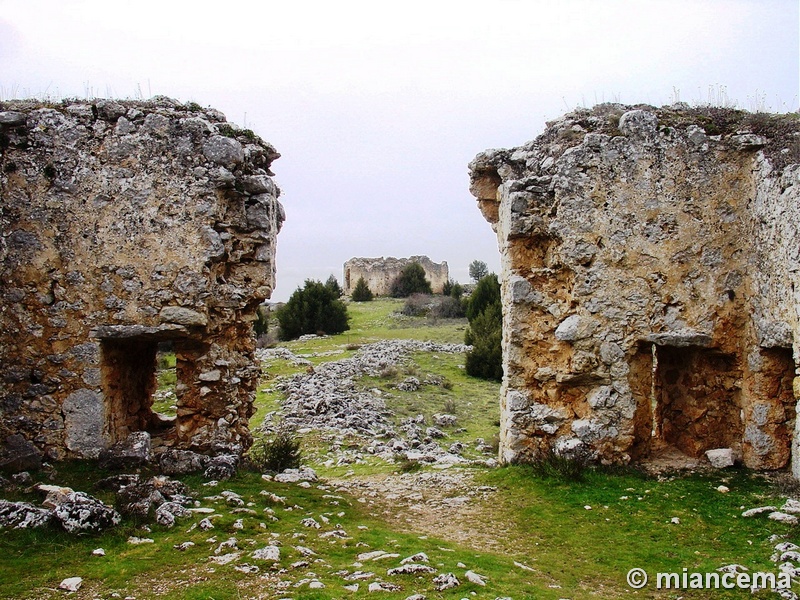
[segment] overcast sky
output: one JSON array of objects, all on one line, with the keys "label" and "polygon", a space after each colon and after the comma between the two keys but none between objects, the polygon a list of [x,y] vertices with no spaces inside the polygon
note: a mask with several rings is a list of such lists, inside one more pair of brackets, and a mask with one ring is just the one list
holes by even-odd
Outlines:
[{"label": "overcast sky", "polygon": [[352,257],[428,255],[434,262],[447,261],[454,279],[468,281],[468,264],[476,258],[499,270],[496,240],[468,191],[467,163],[484,148],[519,146],[542,132],[545,123],[576,107],[607,101],[661,105],[678,100],[694,103],[727,101],[747,110],[798,111],[800,57],[798,0],[541,0],[309,2],[227,0],[223,2],[32,0],[0,0],[0,100],[32,96],[145,98],[158,94],[221,109],[230,121],[251,128],[283,154],[273,166],[288,218],[278,240],[278,283],[273,300],[285,300],[306,278],[325,279],[333,272],[341,281],[343,262]]}]

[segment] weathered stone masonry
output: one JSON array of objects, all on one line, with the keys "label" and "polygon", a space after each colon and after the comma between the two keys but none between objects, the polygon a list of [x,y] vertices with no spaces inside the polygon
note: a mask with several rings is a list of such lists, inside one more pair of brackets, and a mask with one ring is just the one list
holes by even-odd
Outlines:
[{"label": "weathered stone masonry", "polygon": [[716,447],[734,447],[750,468],[777,469],[787,465],[792,454],[795,476],[800,475],[800,448],[795,427],[796,400],[800,395],[800,379],[795,378],[800,342],[798,271],[800,267],[800,129],[796,115],[770,116],[720,109],[663,108],[604,105],[572,113],[549,125],[543,136],[517,149],[484,151],[471,164],[471,191],[496,232],[502,257],[502,294],[504,309],[504,379],[501,403],[501,455],[506,461],[531,458],[547,446],[566,453],[584,447],[606,462],[628,462],[670,446],[695,457]]},{"label": "weathered stone masonry", "polygon": [[[0,445],[10,434],[21,434],[51,458],[98,456],[99,451],[137,431],[150,431],[155,444],[204,451],[239,451],[250,444],[248,428],[258,371],[254,365],[251,321],[257,305],[272,294],[275,271],[275,241],[285,216],[268,167],[280,154],[251,132],[227,123],[221,112],[160,98],[144,102],[64,102],[50,106],[26,101],[0,103],[0,295]],[[166,420],[151,410],[157,344],[169,340],[177,354],[177,418]]]},{"label": "weathered stone masonry", "polygon": [[426,256],[413,256],[409,258],[352,258],[345,263],[343,268],[344,276],[344,293],[350,295],[362,276],[373,293],[380,296],[390,296],[392,284],[406,266],[417,263],[421,265],[434,293],[440,293],[449,279],[449,271],[447,262],[435,263]]}]

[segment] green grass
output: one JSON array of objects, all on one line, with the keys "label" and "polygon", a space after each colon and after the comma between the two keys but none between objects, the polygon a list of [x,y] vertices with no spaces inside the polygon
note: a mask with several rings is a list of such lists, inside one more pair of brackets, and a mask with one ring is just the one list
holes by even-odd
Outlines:
[{"label": "green grass", "polygon": [[[774,544],[767,541],[770,535],[794,533],[793,528],[764,519],[743,519],[742,509],[765,504],[771,499],[770,487],[760,476],[744,472],[711,476],[692,475],[660,481],[633,472],[612,474],[590,469],[581,483],[566,482],[551,478],[536,478],[529,466],[499,468],[486,474],[480,481],[498,487],[496,516],[509,524],[505,539],[507,550],[521,562],[535,567],[540,581],[554,580],[564,589],[557,594],[542,592],[541,598],[559,598],[567,590],[571,598],[590,597],[578,590],[605,590],[609,596],[627,597],[624,575],[633,567],[642,567],[652,575],[657,572],[714,571],[721,566],[733,563],[742,564],[751,570],[776,571],[776,566],[768,560]],[[719,597],[721,590],[703,592],[688,590],[679,594],[687,598]],[[731,489],[729,493],[720,493],[716,488],[723,483]],[[742,591],[737,591],[724,597],[741,597]],[[674,516],[680,520],[679,524],[671,523]]]}]

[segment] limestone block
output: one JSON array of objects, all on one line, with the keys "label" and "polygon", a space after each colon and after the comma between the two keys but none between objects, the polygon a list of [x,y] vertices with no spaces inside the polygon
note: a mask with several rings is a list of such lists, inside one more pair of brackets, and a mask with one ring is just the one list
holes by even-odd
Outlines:
[{"label": "limestone block", "polygon": [[103,431],[105,415],[102,396],[93,390],[85,389],[78,389],[65,399],[62,409],[64,413],[65,423],[66,445],[67,449],[87,458],[97,458],[101,450],[108,446]]},{"label": "limestone block", "polygon": [[571,315],[561,322],[555,332],[556,339],[563,341],[576,341],[590,337],[596,329],[598,325],[596,320],[576,315]]},{"label": "limestone block", "polygon": [[705,454],[711,464],[715,468],[724,468],[732,466],[735,464],[735,458],[734,451],[730,448],[719,448],[706,451]]},{"label": "limestone block", "polygon": [[160,310],[159,317],[162,323],[173,323],[185,326],[199,326],[203,327],[208,324],[208,320],[205,315],[194,310],[183,307],[173,306],[165,306]]},{"label": "limestone block", "polygon": [[208,160],[224,167],[231,169],[244,161],[244,151],[242,145],[235,139],[228,137],[217,135],[213,135],[203,144],[203,153]]}]

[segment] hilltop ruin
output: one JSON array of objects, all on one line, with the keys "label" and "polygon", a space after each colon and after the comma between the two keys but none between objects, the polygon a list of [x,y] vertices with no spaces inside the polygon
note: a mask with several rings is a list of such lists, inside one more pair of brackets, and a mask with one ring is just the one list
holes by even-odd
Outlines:
[{"label": "hilltop ruin", "polygon": [[412,256],[408,258],[353,258],[344,263],[344,293],[350,296],[359,279],[363,277],[373,294],[381,296],[389,296],[392,284],[405,267],[414,263],[418,263],[423,267],[426,277],[430,282],[433,293],[441,293],[449,278],[449,272],[447,262],[435,263],[426,256]]},{"label": "hilltop ruin", "polygon": [[519,148],[485,151],[470,164],[472,193],[497,234],[502,260],[504,378],[501,403],[501,456],[506,461],[530,459],[548,447],[565,454],[586,450],[604,462],[622,463],[647,457],[662,448],[674,448],[695,458],[712,448],[732,447],[749,468],[781,469],[793,459],[794,476],[800,476],[800,437],[794,424],[800,381],[796,376],[800,344],[800,286],[796,286],[800,264],[800,121],[796,115],[773,116],[714,108],[602,105],[590,110],[579,110],[551,123],[539,138]]},{"label": "hilltop ruin", "polygon": [[[229,124],[221,112],[160,97],[149,101],[66,101],[54,104],[25,101],[0,103],[0,274],[2,301],[0,308],[0,440],[31,443],[48,458],[91,457],[134,432],[150,432],[155,445],[209,452],[239,452],[251,443],[248,427],[259,370],[255,364],[251,323],[258,305],[271,295],[275,281],[275,242],[285,216],[269,168],[279,154],[251,131]],[[170,420],[152,411],[157,348],[170,343],[177,357],[177,415]]]}]

